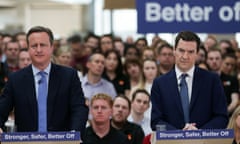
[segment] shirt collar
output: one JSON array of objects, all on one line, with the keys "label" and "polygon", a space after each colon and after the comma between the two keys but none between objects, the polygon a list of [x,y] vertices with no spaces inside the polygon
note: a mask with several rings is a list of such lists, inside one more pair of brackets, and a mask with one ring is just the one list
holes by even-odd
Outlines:
[{"label": "shirt collar", "polygon": [[195,66],[193,66],[190,70],[186,72],[182,72],[177,66],[175,66],[175,70],[177,78],[178,79],[180,79],[182,74],[184,73],[188,75],[189,77],[193,77],[193,73],[194,73]]},{"label": "shirt collar", "polygon": [[85,85],[99,85],[103,83],[103,79],[101,77],[100,81],[94,84],[89,83],[87,74],[83,77],[82,82],[82,84]]},{"label": "shirt collar", "polygon": [[[32,68],[34,76],[38,75],[39,72],[43,70],[40,70],[36,67],[33,65],[32,64]],[[51,67],[51,62],[43,71],[48,75],[49,75]]]}]

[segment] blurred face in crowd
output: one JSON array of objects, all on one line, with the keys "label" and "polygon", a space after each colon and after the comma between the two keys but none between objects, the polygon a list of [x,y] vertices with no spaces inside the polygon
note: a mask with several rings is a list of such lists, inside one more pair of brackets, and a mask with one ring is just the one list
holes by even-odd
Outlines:
[{"label": "blurred face in crowd", "polygon": [[56,57],[59,64],[66,66],[70,66],[71,60],[71,52],[63,52],[58,56]]},{"label": "blurred face in crowd", "polygon": [[128,75],[132,78],[139,78],[141,74],[141,70],[139,66],[137,64],[131,63],[127,65],[127,71]]},{"label": "blurred face in crowd", "polygon": [[103,124],[107,122],[110,118],[112,114],[112,109],[108,102],[106,100],[102,99],[97,99],[93,101],[90,107],[90,111],[92,116],[92,121],[94,121],[94,123],[99,124]]},{"label": "blurred face in crowd", "polygon": [[149,107],[149,96],[144,93],[140,92],[138,93],[137,93],[135,98],[132,102],[132,109],[135,113],[140,115],[144,113]]},{"label": "blurred face in crowd", "polygon": [[111,38],[109,37],[102,37],[100,41],[101,46],[101,50],[103,54],[104,53],[108,50],[113,49],[113,42]]},{"label": "blurred face in crowd", "polygon": [[159,54],[157,58],[158,58],[158,60],[160,63],[160,65],[168,67],[171,66],[173,66],[174,62],[175,58],[174,60],[173,50],[169,48],[165,47],[163,47]]},{"label": "blurred face in crowd", "polygon": [[148,46],[147,45],[145,41],[143,40],[138,40],[136,43],[136,48],[140,50],[141,51],[143,51],[144,47]]},{"label": "blurred face in crowd", "polygon": [[204,50],[200,49],[199,48],[197,60],[198,63],[203,62],[207,61],[206,60],[206,54]]},{"label": "blurred face in crowd", "polygon": [[113,107],[113,113],[112,118],[114,122],[122,122],[126,121],[126,120],[130,113],[130,109],[128,105],[128,103],[124,98],[118,97],[114,100]]},{"label": "blurred face in crowd", "polygon": [[89,38],[86,43],[87,46],[93,49],[96,49],[98,47],[99,41],[98,39],[93,37],[89,37]]},{"label": "blurred face in crowd", "polygon": [[157,66],[156,62],[151,60],[145,60],[143,64],[143,70],[144,76],[147,81],[151,82],[155,79],[153,78],[156,78],[158,73]]},{"label": "blurred face in crowd", "polygon": [[84,44],[83,46],[81,43],[82,42],[77,42],[75,43],[71,43],[70,45],[72,56],[74,59],[77,59],[82,57],[83,55]]},{"label": "blurred face in crowd", "polygon": [[222,61],[221,70],[222,72],[226,74],[231,74],[233,71],[235,67],[236,63],[236,59],[235,59],[232,57],[227,57]]},{"label": "blurred face in crowd", "polygon": [[35,32],[31,34],[30,34],[28,38],[29,44],[29,53],[32,60],[33,65],[39,68],[39,69],[44,68],[46,68],[48,65],[50,63],[53,51],[53,45],[51,45],[48,34],[45,32]]},{"label": "blurred face in crowd", "polygon": [[143,60],[146,59],[154,59],[155,58],[154,51],[150,49],[145,50],[143,51],[143,55],[142,56]]},{"label": "blurred face in crowd", "polygon": [[210,48],[214,47],[216,45],[216,41],[215,40],[211,38],[207,38],[204,42],[204,46],[206,49],[207,50]]},{"label": "blurred face in crowd", "polygon": [[18,58],[19,53],[20,51],[20,47],[18,43],[19,42],[8,42],[5,49],[5,53],[8,60],[12,61],[16,61]]},{"label": "blurred face in crowd", "polygon": [[222,59],[221,54],[219,51],[210,51],[209,53],[208,51],[207,59],[207,63],[209,67],[210,70],[215,71],[219,71],[222,63]]},{"label": "blurred face in crowd", "polygon": [[31,64],[32,62],[28,51],[21,51],[19,54],[19,68],[21,69]]},{"label": "blurred face in crowd", "polygon": [[101,76],[103,72],[105,63],[105,59],[103,55],[101,54],[93,54],[90,58],[88,62],[87,63],[87,67],[89,71],[87,72],[95,76]]},{"label": "blurred face in crowd", "polygon": [[114,42],[115,49],[119,52],[121,56],[123,56],[124,50],[125,49],[124,44],[122,41],[118,41]]},{"label": "blurred face in crowd", "polygon": [[137,49],[132,47],[129,47],[127,50],[125,58],[128,59],[134,59],[138,58]]},{"label": "blurred face in crowd", "polygon": [[176,47],[175,48],[174,54],[175,56],[175,61],[176,65],[182,72],[186,72],[190,70],[195,64],[197,57],[197,43],[194,41],[185,41],[181,39],[180,39]]},{"label": "blurred face in crowd", "polygon": [[115,71],[118,65],[117,55],[116,54],[112,52],[113,53],[111,53],[106,57],[105,62],[105,67],[107,70],[108,71]]}]

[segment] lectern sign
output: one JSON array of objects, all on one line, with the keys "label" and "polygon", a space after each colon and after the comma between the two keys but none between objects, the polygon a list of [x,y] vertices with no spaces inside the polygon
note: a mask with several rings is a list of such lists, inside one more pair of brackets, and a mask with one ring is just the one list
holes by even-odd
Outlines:
[{"label": "lectern sign", "polygon": [[14,142],[14,144],[79,144],[80,142],[80,133],[78,132],[49,132],[45,133],[27,132],[20,132],[16,133],[3,133],[1,136],[1,144],[9,144]]},{"label": "lectern sign", "polygon": [[198,130],[184,131],[180,130],[174,131],[158,131],[156,134],[156,138],[157,144],[163,144],[161,143],[168,144],[211,144],[231,144],[233,140],[234,134],[233,130],[225,129],[219,129],[215,130]]}]

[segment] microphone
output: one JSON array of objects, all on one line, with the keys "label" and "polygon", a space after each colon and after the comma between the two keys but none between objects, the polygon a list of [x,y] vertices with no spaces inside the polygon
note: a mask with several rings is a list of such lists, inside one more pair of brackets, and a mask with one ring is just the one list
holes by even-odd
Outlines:
[{"label": "microphone", "polygon": [[42,82],[42,80],[40,78],[38,81],[38,84],[41,84]]}]

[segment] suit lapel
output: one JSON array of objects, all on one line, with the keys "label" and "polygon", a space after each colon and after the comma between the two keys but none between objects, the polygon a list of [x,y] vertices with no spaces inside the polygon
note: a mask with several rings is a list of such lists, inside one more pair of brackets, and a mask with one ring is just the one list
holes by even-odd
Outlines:
[{"label": "suit lapel", "polygon": [[179,109],[182,114],[183,112],[182,107],[180,94],[179,92],[177,79],[175,70],[173,69],[170,73],[170,81],[169,79],[170,84],[169,87],[175,88],[172,90],[172,94],[170,94],[174,97],[173,98],[175,101],[177,108],[178,111]]},{"label": "suit lapel", "polygon": [[56,101],[54,101],[57,94],[57,91],[60,84],[61,75],[59,75],[60,73],[56,65],[54,64],[52,64],[49,77],[48,93],[47,104],[47,114],[48,120],[50,120],[52,115],[53,109],[55,102]]},{"label": "suit lapel", "polygon": [[31,112],[32,113],[28,115],[33,115],[32,118],[33,118],[33,122],[36,122],[37,120],[37,112],[38,114],[37,105],[37,101],[35,89],[35,84],[34,77],[32,69],[32,66],[31,65],[26,68],[26,73],[24,75],[24,81],[25,87],[26,89],[24,90],[26,93],[29,105],[29,107]]},{"label": "suit lapel", "polygon": [[192,108],[193,107],[195,102],[196,102],[200,88],[202,80],[199,79],[202,78],[201,75],[200,70],[199,72],[200,69],[196,67],[195,66],[193,81],[192,87],[192,91],[190,105],[190,113]]}]

